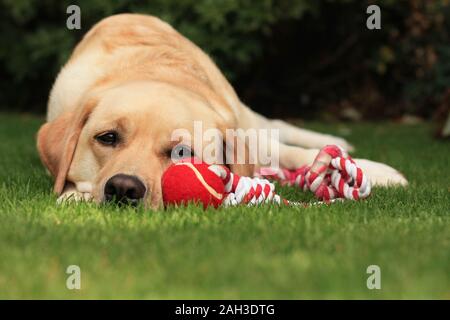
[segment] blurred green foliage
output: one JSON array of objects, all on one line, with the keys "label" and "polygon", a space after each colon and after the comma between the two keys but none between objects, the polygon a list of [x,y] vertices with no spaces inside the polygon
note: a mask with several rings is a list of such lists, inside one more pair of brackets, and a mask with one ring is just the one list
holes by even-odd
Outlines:
[{"label": "blurred green foliage", "polygon": [[[14,110],[43,112],[52,81],[76,44],[90,27],[104,17],[117,13],[136,12],[155,15],[170,23],[212,56],[235,86],[244,101],[266,114],[284,116],[315,115],[321,110],[336,110],[350,106],[362,111],[366,115],[395,115],[405,112],[429,115],[450,83],[449,0],[428,1],[424,0],[384,1],[334,0],[158,0],[145,1],[125,0],[86,0],[82,1],[50,0],[0,0],[0,70],[2,77],[0,84],[0,106]],[[366,29],[366,8],[371,3],[379,4],[382,14],[382,30],[371,30]],[[66,26],[66,7],[74,3],[81,7],[82,30],[68,30]]]}]

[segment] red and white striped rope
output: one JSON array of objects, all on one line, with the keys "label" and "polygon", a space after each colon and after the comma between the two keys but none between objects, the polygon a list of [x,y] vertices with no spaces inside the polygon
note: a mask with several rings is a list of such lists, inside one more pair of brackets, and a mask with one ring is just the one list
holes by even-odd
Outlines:
[{"label": "red and white striped rope", "polygon": [[261,168],[259,176],[253,178],[249,177],[242,177],[232,173],[229,169],[224,166],[218,165],[210,165],[209,169],[219,176],[223,181],[225,188],[225,197],[223,201],[223,205],[230,206],[237,205],[243,203],[250,205],[265,203],[289,204],[294,205],[304,204],[289,201],[276,194],[274,183],[263,177],[269,177],[279,181],[283,184],[296,185],[303,190],[309,190],[313,192],[317,198],[328,202],[334,199],[341,198],[356,200],[365,198],[370,195],[371,185],[369,180],[351,158],[340,148],[336,146],[326,146],[319,153],[311,166],[304,166],[294,171],[285,170],[283,169]]},{"label": "red and white striped rope", "polygon": [[211,165],[207,168],[217,174],[222,180],[224,184],[225,197],[222,203],[226,206],[231,206],[243,203],[250,205],[255,205],[263,203],[275,203],[279,204],[284,201],[287,205],[287,201],[283,199],[275,193],[275,185],[267,179],[255,177],[254,178],[248,177],[242,177],[233,173],[226,167],[219,165]]},{"label": "red and white striped rope", "polygon": [[304,166],[296,170],[289,170],[277,168],[261,168],[258,174],[261,177],[266,177],[280,181],[283,184],[292,185],[296,185],[305,191],[309,190],[314,193],[317,198],[327,201],[338,198],[342,198],[354,200],[362,199],[368,197],[371,191],[371,184],[368,178],[356,164],[351,157],[346,154],[344,150],[336,146],[325,146],[319,153],[311,166]]}]

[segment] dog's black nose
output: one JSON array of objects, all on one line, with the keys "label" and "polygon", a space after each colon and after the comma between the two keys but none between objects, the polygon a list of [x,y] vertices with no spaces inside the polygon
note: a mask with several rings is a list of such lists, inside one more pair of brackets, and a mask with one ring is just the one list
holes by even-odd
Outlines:
[{"label": "dog's black nose", "polygon": [[130,204],[135,205],[144,197],[146,190],[145,186],[137,177],[129,175],[121,174],[117,174],[108,180],[105,185],[104,193],[106,201],[114,201],[118,203]]}]

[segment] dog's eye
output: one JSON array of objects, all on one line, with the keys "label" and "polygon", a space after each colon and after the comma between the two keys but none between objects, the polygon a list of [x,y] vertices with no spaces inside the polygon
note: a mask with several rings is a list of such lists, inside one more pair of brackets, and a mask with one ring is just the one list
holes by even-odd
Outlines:
[{"label": "dog's eye", "polygon": [[194,154],[190,147],[189,147],[185,145],[178,145],[171,149],[170,156],[172,160],[177,160],[185,158],[194,156]]},{"label": "dog's eye", "polygon": [[118,134],[115,132],[107,132],[96,136],[95,139],[100,143],[107,146],[115,146],[118,142]]}]

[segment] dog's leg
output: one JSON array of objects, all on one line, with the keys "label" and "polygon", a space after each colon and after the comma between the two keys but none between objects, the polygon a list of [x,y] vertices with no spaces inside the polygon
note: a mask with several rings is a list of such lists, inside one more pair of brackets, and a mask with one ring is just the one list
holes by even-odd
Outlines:
[{"label": "dog's leg", "polygon": [[[283,143],[279,143],[279,163],[280,167],[290,170],[294,170],[302,166],[307,165],[311,165],[313,162],[319,151],[319,149],[308,149],[300,147],[293,146],[287,145]],[[277,142],[272,141],[273,144]]]},{"label": "dog's leg", "polygon": [[[260,144],[266,146],[270,154],[269,158],[273,159],[277,159],[276,164],[283,168],[294,170],[302,166],[312,164],[320,149],[327,144],[333,144],[338,145],[349,151],[354,148],[343,139],[297,128],[280,120],[270,120],[254,112],[244,105],[240,119],[240,126],[245,129],[251,128],[262,129],[279,129],[279,140],[262,138]],[[402,174],[393,168],[385,164],[365,159],[354,159],[356,163],[367,175],[374,185],[386,186],[391,185],[407,185],[407,181]],[[272,163],[270,164],[258,162],[260,166],[275,165]]]},{"label": "dog's leg", "polygon": [[280,139],[285,143],[291,145],[304,147],[309,148],[321,148],[327,145],[338,145],[346,150],[350,152],[354,151],[354,147],[348,142],[344,139],[339,137],[327,134],[324,134],[305,129],[299,128],[284,121],[280,120],[270,120],[272,128],[280,129]]},{"label": "dog's leg", "polygon": [[[402,174],[393,168],[385,164],[365,159],[353,159],[356,163],[370,179],[373,185],[383,186],[396,185],[400,185],[404,186],[408,184],[408,182]],[[279,163],[281,167],[291,170],[294,170],[304,165],[311,165],[319,151],[318,149],[305,149],[300,147],[290,146],[280,143],[279,146]],[[276,143],[274,140],[272,143]]]},{"label": "dog's leg", "polygon": [[345,139],[331,135],[319,133],[310,130],[299,128],[284,121],[280,120],[274,120],[268,119],[245,106],[243,106],[249,123],[246,125],[249,127],[258,128],[275,129],[279,130],[279,137],[282,142],[290,145],[308,148],[320,148],[331,144],[338,145],[348,151],[353,151],[354,147],[349,143]]}]

